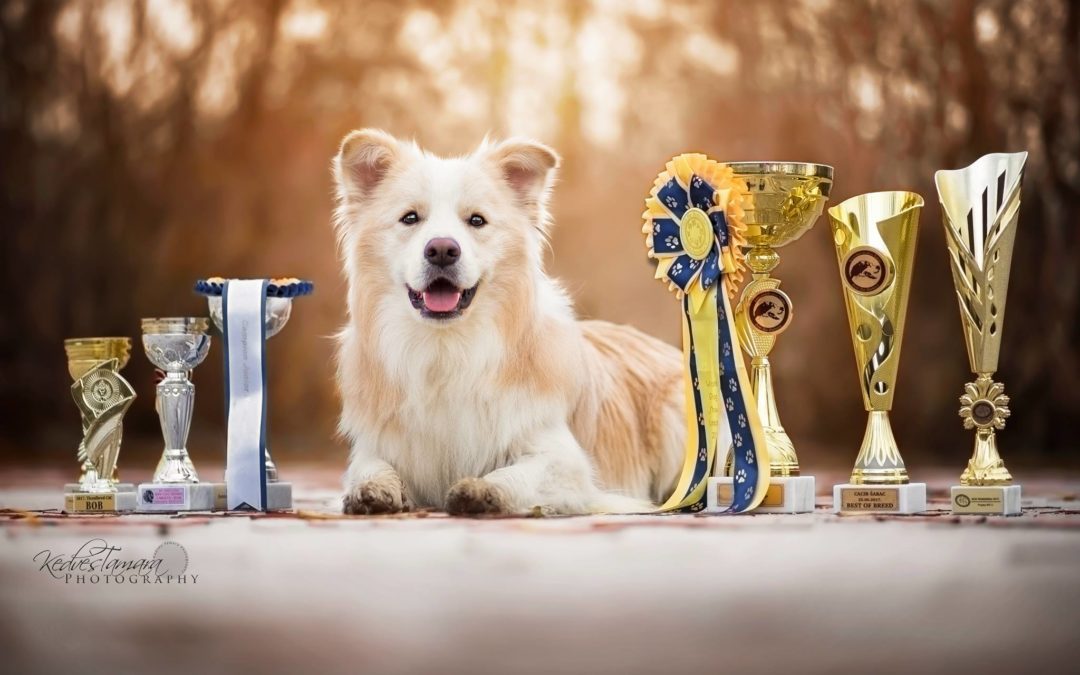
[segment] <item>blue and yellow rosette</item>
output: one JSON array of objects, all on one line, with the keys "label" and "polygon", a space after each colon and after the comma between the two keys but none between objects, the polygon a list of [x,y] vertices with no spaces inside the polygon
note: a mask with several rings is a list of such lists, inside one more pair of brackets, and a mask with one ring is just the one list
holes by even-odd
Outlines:
[{"label": "blue and yellow rosette", "polygon": [[732,455],[733,501],[727,512],[737,513],[752,510],[763,501],[771,479],[768,452],[745,368],[730,303],[741,279],[739,248],[744,242],[743,202],[749,194],[746,186],[728,167],[699,154],[683,154],[672,159],[657,178],[646,203],[643,226],[649,257],[656,260],[656,278],[666,281],[682,302],[687,436],[684,465],[675,491],[660,510],[701,510],[704,506],[707,481],[715,468],[724,468],[729,450]]}]

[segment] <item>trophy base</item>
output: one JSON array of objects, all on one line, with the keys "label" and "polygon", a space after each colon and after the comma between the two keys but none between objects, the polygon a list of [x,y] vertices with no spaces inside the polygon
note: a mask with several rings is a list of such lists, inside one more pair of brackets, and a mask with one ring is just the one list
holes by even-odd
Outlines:
[{"label": "trophy base", "polygon": [[[276,481],[267,483],[267,500],[266,511],[286,511],[293,509],[292,488],[292,483]],[[227,483],[214,483],[214,510],[221,511],[227,511]]]},{"label": "trophy base", "polygon": [[[753,513],[781,513],[788,514],[813,512],[815,504],[815,479],[811,476],[798,476],[794,477],[772,477],[765,497],[760,506],[753,510]],[[733,493],[733,477],[716,477],[708,479],[706,496],[707,500],[706,512],[723,512],[731,505]]]},{"label": "trophy base", "polygon": [[834,485],[834,512],[842,514],[882,514],[909,515],[924,512],[927,507],[925,483],[912,483],[896,485],[859,485],[849,484]]},{"label": "trophy base", "polygon": [[143,483],[138,486],[138,512],[147,512],[209,511],[213,509],[214,503],[214,488],[212,484],[204,483]]},{"label": "trophy base", "polygon": [[136,510],[137,500],[137,493],[131,490],[103,493],[90,493],[65,490],[63,512],[73,514],[101,513],[110,514],[132,512]]},{"label": "trophy base", "polygon": [[973,515],[994,515],[1013,516],[1021,514],[1021,485],[981,486],[970,486],[956,485],[951,488],[952,514]]},{"label": "trophy base", "polygon": [[[135,485],[131,483],[117,483],[116,486],[118,492],[135,492]],[[65,494],[72,493],[79,493],[81,487],[79,483],[65,483],[64,490]]]}]

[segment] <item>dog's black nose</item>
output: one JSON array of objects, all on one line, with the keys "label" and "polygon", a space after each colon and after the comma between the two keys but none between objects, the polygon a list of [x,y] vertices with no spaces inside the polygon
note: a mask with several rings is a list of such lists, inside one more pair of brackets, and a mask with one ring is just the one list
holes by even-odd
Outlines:
[{"label": "dog's black nose", "polygon": [[429,241],[425,248],[425,259],[431,264],[436,266],[445,268],[456,263],[460,256],[461,250],[459,244],[453,238],[436,238]]}]

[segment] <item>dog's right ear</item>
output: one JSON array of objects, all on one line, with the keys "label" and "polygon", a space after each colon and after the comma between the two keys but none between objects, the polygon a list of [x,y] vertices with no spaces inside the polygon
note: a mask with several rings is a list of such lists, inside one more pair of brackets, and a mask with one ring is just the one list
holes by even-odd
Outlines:
[{"label": "dog's right ear", "polygon": [[334,162],[334,171],[340,193],[343,198],[363,199],[369,196],[377,185],[381,182],[400,155],[400,146],[395,138],[382,130],[374,129],[363,129],[350,132],[343,140]]}]

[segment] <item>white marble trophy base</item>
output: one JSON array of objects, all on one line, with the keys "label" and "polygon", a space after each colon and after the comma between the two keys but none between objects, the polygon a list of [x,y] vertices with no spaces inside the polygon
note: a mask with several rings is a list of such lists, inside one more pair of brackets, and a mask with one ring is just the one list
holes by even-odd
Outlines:
[{"label": "white marble trophy base", "polygon": [[204,483],[143,483],[138,486],[138,512],[147,512],[210,511],[214,505],[214,490],[212,484]]},{"label": "white marble trophy base", "polygon": [[[798,476],[794,477],[771,477],[769,488],[761,505],[752,511],[754,513],[783,513],[788,514],[813,512],[815,504],[815,479],[811,476]],[[724,512],[732,502],[733,477],[714,477],[708,479],[706,496],[707,500],[706,512]]]},{"label": "white marble trophy base", "polygon": [[834,512],[845,514],[881,514],[910,515],[926,511],[926,483],[909,483],[900,485],[868,485],[842,484],[834,486]]},{"label": "white marble trophy base", "polygon": [[951,488],[952,514],[995,515],[1013,516],[1021,514],[1021,485],[985,486],[970,486],[956,485]]},{"label": "white marble trophy base", "polygon": [[[135,485],[132,483],[117,483],[116,486],[118,492],[135,492]],[[64,493],[76,493],[80,492],[80,483],[67,483],[64,487]]]},{"label": "white marble trophy base", "polygon": [[68,513],[82,514],[89,513],[117,513],[132,512],[136,510],[137,496],[135,490],[119,490],[114,493],[90,493],[65,489],[63,512]]},{"label": "white marble trophy base", "polygon": [[[266,511],[284,511],[293,509],[292,490],[292,484],[288,482],[275,481],[267,483],[267,506]],[[223,483],[214,483],[215,495],[214,510],[227,511],[227,485]]]}]

